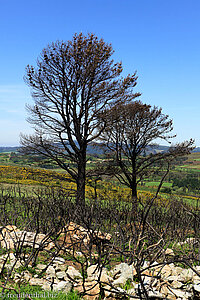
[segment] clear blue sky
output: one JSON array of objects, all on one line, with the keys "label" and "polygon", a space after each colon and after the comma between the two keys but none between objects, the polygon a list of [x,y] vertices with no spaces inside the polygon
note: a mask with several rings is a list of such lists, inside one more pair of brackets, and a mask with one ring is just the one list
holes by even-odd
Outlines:
[{"label": "clear blue sky", "polygon": [[200,0],[136,0],[77,0],[73,1],[65,0],[17,0],[0,0],[0,145],[19,145],[19,132],[27,133],[31,132],[30,126],[26,121],[25,103],[32,103],[28,87],[23,82],[26,64],[35,64],[38,55],[47,44],[57,40],[70,40],[74,33],[81,31],[85,34],[92,31],[99,37],[103,37],[106,42],[111,42],[115,51],[114,57],[115,61],[122,61],[124,68],[124,74],[132,73],[137,69],[138,83],[136,90],[142,92],[142,100],[147,103],[161,107],[164,113],[169,115],[174,121],[174,131],[177,135],[176,142],[195,137],[197,147],[200,145],[199,115],[200,111]]}]

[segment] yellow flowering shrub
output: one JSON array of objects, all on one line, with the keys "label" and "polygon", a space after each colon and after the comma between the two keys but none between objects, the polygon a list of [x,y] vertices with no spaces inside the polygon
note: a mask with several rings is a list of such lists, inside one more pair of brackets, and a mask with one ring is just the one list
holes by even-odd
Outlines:
[{"label": "yellow flowering shrub", "polygon": [[[60,172],[42,169],[37,169],[29,167],[7,166],[0,165],[0,183],[18,184],[34,186],[37,185],[41,185],[53,187],[59,187],[70,190],[76,190],[76,183],[72,179],[67,173],[60,173]],[[101,181],[97,189],[97,194],[99,199],[111,201],[116,201],[131,202],[131,192],[130,188],[119,186],[111,182],[105,181]],[[143,203],[145,203],[154,197],[154,194],[148,191],[138,190],[138,196],[139,200]],[[88,180],[88,184],[86,186],[86,198],[94,198],[94,187],[91,186],[93,182],[92,180]],[[163,201],[166,203],[170,200],[170,196],[161,194],[155,201],[158,205],[162,205]],[[183,196],[189,200],[196,200],[196,197],[188,196]]]},{"label": "yellow flowering shrub", "polygon": [[37,169],[25,167],[7,166],[0,166],[0,182],[5,183],[15,183],[29,185],[36,185],[57,186],[62,186],[65,188],[75,188],[75,184],[72,180],[69,175],[62,173],[41,169]]}]

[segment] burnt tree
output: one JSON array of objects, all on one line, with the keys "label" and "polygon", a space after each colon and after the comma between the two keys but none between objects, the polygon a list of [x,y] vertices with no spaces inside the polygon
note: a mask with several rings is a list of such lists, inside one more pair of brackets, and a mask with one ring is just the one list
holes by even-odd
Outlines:
[{"label": "burnt tree", "polygon": [[99,123],[98,115],[112,102],[120,101],[122,98],[128,101],[140,95],[133,92],[133,87],[135,87],[137,78],[135,73],[124,78],[121,77],[122,67],[121,63],[115,63],[112,59],[113,50],[110,44],[105,43],[103,39],[98,39],[95,35],[91,34],[84,36],[81,34],[75,34],[72,40],[67,42],[59,42],[53,43],[43,50],[37,61],[37,67],[27,65],[25,81],[31,89],[34,102],[33,106],[27,104],[27,109],[30,115],[28,122],[33,125],[35,132],[33,135],[21,135],[21,142],[24,152],[30,154],[38,154],[51,159],[68,172],[77,185],[77,203],[84,206],[85,198],[86,164],[86,153],[88,144],[99,137],[104,129],[104,125],[97,131]]},{"label": "burnt tree", "polygon": [[170,134],[173,129],[172,122],[169,116],[162,113],[162,109],[145,104],[139,101],[136,101],[131,103],[119,103],[110,108],[103,113],[100,118],[106,122],[106,127],[101,138],[108,150],[109,162],[108,166],[104,168],[106,173],[116,176],[121,183],[124,184],[130,188],[132,192],[132,197],[133,209],[137,211],[137,187],[139,182],[152,175],[158,173],[159,170],[166,170],[166,163],[169,164],[175,157],[189,154],[193,147],[193,140],[188,141],[172,146],[165,152],[155,151],[155,141],[159,139],[159,141],[165,140],[170,143],[171,139],[176,136]]}]

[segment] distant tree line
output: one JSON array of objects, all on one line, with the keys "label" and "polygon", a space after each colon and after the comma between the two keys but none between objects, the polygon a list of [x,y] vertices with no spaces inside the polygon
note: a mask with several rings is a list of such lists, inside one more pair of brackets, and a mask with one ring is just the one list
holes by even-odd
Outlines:
[{"label": "distant tree line", "polygon": [[187,174],[187,175],[183,177],[177,176],[172,179],[173,183],[172,187],[184,188],[182,189],[186,190],[186,189],[190,192],[199,192],[200,190],[200,182],[198,178],[198,177],[195,176],[195,177],[190,174]]}]

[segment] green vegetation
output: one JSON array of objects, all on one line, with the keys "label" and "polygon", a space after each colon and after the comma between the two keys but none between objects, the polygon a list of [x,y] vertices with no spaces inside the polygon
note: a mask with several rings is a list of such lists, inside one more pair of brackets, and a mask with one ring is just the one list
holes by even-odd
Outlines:
[{"label": "green vegetation", "polygon": [[[1,171],[0,174],[0,182],[2,186],[6,188],[15,185],[16,183],[21,185],[22,190],[31,191],[32,187],[51,184],[53,186],[64,186],[67,188],[71,188],[75,189],[75,185],[70,182],[69,178],[62,169],[58,168],[54,163],[47,159],[45,160],[38,156],[37,159],[27,155],[22,155],[18,153],[9,152],[7,153],[0,153],[0,165],[3,166],[24,167],[22,173],[21,169],[5,169],[5,172]],[[195,205],[199,195],[200,185],[200,180],[199,176],[200,168],[200,152],[195,152],[181,159],[179,157],[172,166],[170,173],[165,180],[165,181],[159,194],[165,198],[169,195],[179,196],[183,197],[189,203]],[[98,182],[97,180],[96,188],[99,190],[100,194],[107,193],[109,189],[115,190],[124,189],[125,187],[113,178],[109,178],[109,183],[112,184],[112,187],[106,188],[108,182],[108,178],[106,176],[102,176]],[[159,185],[162,174],[150,177],[141,183],[138,187],[140,193],[145,192],[154,193]],[[88,157],[88,170],[93,170],[98,163],[106,159],[103,155],[90,155]],[[87,182],[86,193],[94,194],[94,182],[92,180]],[[47,165],[48,171],[44,171]]]},{"label": "green vegetation", "polygon": [[[92,233],[94,243],[90,249],[90,264],[100,263],[111,269],[113,265],[123,262],[128,262],[131,254],[131,259],[139,261],[141,270],[144,259],[149,261],[153,257],[157,257],[156,261],[160,262],[164,259],[162,249],[172,248],[176,257],[192,257],[194,264],[199,262],[194,258],[198,253],[197,245],[177,244],[189,237],[199,238],[199,206],[196,186],[200,179],[193,174],[181,172],[177,169],[184,165],[191,166],[191,162],[199,163],[195,160],[199,154],[193,154],[183,160],[177,160],[172,167],[172,171],[167,177],[157,198],[150,205],[163,173],[150,177],[140,184],[138,194],[139,203],[138,208],[138,217],[137,222],[130,213],[131,194],[130,189],[119,183],[113,178],[103,175],[96,183],[96,200],[95,196],[95,186],[92,179],[88,179],[86,187],[86,216],[74,215],[76,204],[73,197],[68,192],[71,187],[75,188],[68,175],[58,170],[46,170],[42,168],[38,168],[15,165],[0,165],[0,180],[1,184],[0,195],[0,212],[2,225],[14,223],[18,228],[33,232],[37,231],[46,234],[50,232],[50,239],[59,243],[61,237],[60,230],[71,222],[76,222],[85,228],[89,227]],[[87,261],[89,248],[82,247],[76,239],[73,253],[68,251],[57,254],[55,250],[48,252],[43,251],[39,253],[33,252],[34,259],[31,267],[27,265],[21,266],[17,271],[21,273],[26,270],[42,279],[44,274],[36,269],[38,263],[46,264],[51,260],[54,254],[59,256],[79,267],[80,272],[87,280]],[[45,293],[45,299],[81,299],[77,294],[73,292],[66,294],[51,292],[45,292],[39,287],[16,285],[11,277],[6,286],[16,290],[5,289],[3,299],[8,299],[10,295],[25,294],[36,295],[33,299],[41,298],[40,294]],[[117,239],[110,240],[115,250],[112,254],[102,243],[96,245],[95,232],[106,232]],[[148,213],[148,222],[151,226],[145,226],[144,234],[139,228],[136,239],[134,230],[144,221],[143,217],[145,208],[151,205],[151,209]],[[14,249],[15,254],[24,257],[31,254],[32,247]],[[102,155],[101,158],[91,157],[92,164],[91,169],[101,160],[105,159]],[[132,288],[132,281],[128,281],[121,287],[126,291]],[[179,177],[181,185],[188,181],[191,186],[179,186],[175,184]],[[135,282],[140,282],[140,272],[135,275]],[[8,274],[6,267],[1,279],[1,284],[5,283],[2,277]],[[73,255],[77,249],[79,253],[83,251],[83,255]],[[9,152],[3,156],[9,161]],[[140,234],[143,234],[142,244],[138,242],[141,238]],[[165,237],[160,244],[160,235]],[[164,236],[162,231],[168,228]],[[192,183],[196,182],[195,189]],[[22,155],[19,160],[23,161]]]},{"label": "green vegetation", "polygon": [[[16,285],[12,285],[11,289],[5,289],[3,295],[1,299],[3,300],[7,300],[11,298],[14,299],[19,299],[19,294],[22,300],[23,299],[32,299],[36,300],[41,299],[46,299],[67,300],[80,300],[81,298],[74,292],[73,291],[68,293],[67,295],[61,292],[46,291],[42,290],[39,286],[21,285],[20,286]],[[2,292],[2,288],[1,287],[0,292],[1,293]]]}]

